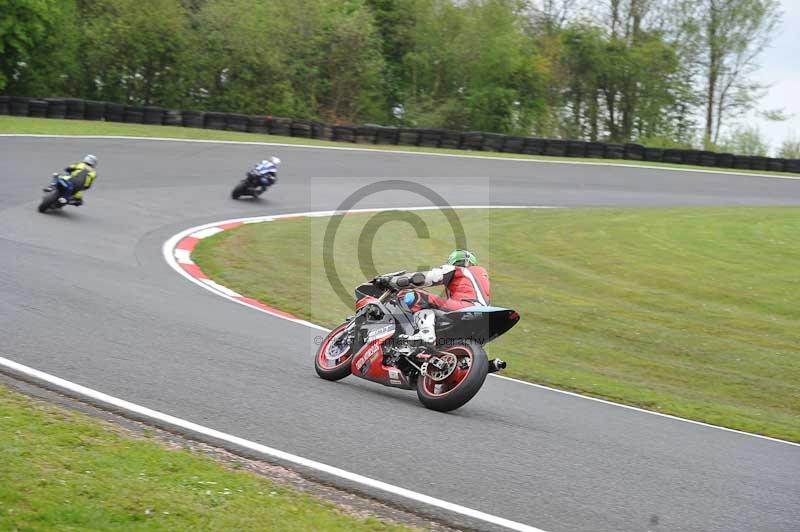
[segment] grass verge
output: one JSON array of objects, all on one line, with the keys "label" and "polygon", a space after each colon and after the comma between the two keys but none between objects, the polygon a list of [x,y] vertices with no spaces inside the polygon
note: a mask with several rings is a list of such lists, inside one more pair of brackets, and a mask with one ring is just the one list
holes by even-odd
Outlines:
[{"label": "grass verge", "polygon": [[[800,442],[800,310],[795,299],[800,290],[797,266],[800,262],[800,208],[688,208],[656,209],[472,210],[459,212],[470,246],[491,272],[493,303],[517,309],[523,317],[519,325],[488,348],[491,354],[509,360],[509,376],[715,424]],[[309,218],[243,226],[200,241],[192,257],[215,280],[239,292],[323,325],[333,326],[352,311],[335,294],[320,262],[321,238],[329,218]],[[381,226],[375,235],[374,260],[378,272],[441,264],[449,251],[453,235],[443,214],[433,211],[418,211],[430,231],[430,238],[415,240],[402,216]],[[369,262],[356,254],[365,224],[373,215],[346,215],[336,237],[335,265],[347,290],[366,278],[360,264]]]},{"label": "grass verge", "polygon": [[284,487],[251,473],[229,469],[210,459],[184,450],[170,450],[160,443],[134,436],[110,424],[18,394],[0,384],[0,530],[74,530],[78,529],[177,530],[405,530],[373,519],[359,519],[338,513],[333,506]]},{"label": "grass verge", "polygon": [[203,129],[96,121],[66,120],[22,117],[0,116],[0,133],[11,134],[75,135],[121,136],[156,137],[182,139],[217,140],[245,142],[291,144],[383,150],[388,151],[403,151],[500,158],[526,159],[547,162],[593,163],[614,164],[634,166],[651,166],[686,170],[690,169],[739,174],[773,175],[800,179],[797,174],[781,172],[741,170],[665,163],[658,163],[624,160],[536,156],[519,154],[388,145],[370,145],[316,140],[303,138]]}]

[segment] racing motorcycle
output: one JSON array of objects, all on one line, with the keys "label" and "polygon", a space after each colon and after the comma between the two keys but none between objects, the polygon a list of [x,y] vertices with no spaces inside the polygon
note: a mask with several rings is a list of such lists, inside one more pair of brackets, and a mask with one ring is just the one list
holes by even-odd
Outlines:
[{"label": "racing motorcycle", "polygon": [[[330,332],[321,343],[315,356],[315,370],[321,378],[333,381],[352,375],[388,386],[416,391],[419,399],[426,408],[444,412],[459,408],[473,398],[482,386],[488,373],[505,368],[506,364],[500,359],[488,360],[484,345],[510,330],[519,321],[520,315],[514,310],[489,306],[474,306],[452,311],[436,310],[435,328],[436,340],[435,345],[426,345],[406,338],[414,333],[413,313],[400,303],[397,292],[381,280],[386,277],[377,277],[371,281],[358,286],[355,290],[356,297],[355,314]],[[417,287],[424,282],[424,278],[416,279],[412,276],[411,283]],[[387,275],[392,276],[406,273],[402,271]]]},{"label": "racing motorcycle", "polygon": [[272,174],[267,177],[260,177],[254,174],[248,173],[246,177],[239,182],[232,191],[231,194],[232,199],[238,199],[242,196],[252,196],[253,198],[257,198],[276,182],[277,178]]},{"label": "racing motorcycle", "polygon": [[76,191],[73,183],[65,178],[69,176],[65,174],[53,173],[51,184],[43,189],[45,193],[38,207],[39,213],[44,213],[51,209],[55,210],[71,204],[77,204],[72,197]]}]

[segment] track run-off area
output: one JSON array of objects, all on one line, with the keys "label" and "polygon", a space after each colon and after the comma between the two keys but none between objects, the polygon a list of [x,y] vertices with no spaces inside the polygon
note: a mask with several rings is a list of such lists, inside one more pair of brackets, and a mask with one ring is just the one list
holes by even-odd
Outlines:
[{"label": "track run-off area", "polygon": [[[414,395],[350,378],[334,385],[318,379],[312,367],[313,339],[321,331],[224,300],[178,277],[164,259],[161,247],[175,235],[216,221],[333,210],[354,191],[382,179],[409,180],[436,191],[452,205],[595,206],[800,205],[800,181],[773,177],[647,168],[291,146],[143,139],[19,137],[0,137],[0,168],[5,192],[0,201],[0,328],[3,332],[0,357],[94,391],[138,407],[190,425],[181,427],[213,440],[257,452],[272,450],[267,456],[323,478],[472,528],[511,527],[549,530],[797,530],[800,517],[800,446],[706,426],[500,378],[490,378],[476,398],[459,411],[445,415],[423,409]],[[83,207],[43,217],[34,210],[49,174],[88,152],[99,155],[98,180]],[[279,183],[260,201],[231,201],[228,193],[247,166],[274,152],[283,159]],[[417,207],[423,199],[411,193],[379,193],[363,199],[358,208]]]}]

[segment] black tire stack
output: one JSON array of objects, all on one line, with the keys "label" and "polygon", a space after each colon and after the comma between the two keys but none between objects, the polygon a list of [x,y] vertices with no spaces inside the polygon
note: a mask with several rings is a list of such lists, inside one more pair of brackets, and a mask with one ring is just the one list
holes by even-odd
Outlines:
[{"label": "black tire stack", "polygon": [[145,106],[69,98],[35,98],[0,95],[0,115],[43,118],[121,122],[135,124],[178,126],[286,136],[371,145],[392,145],[479,151],[487,151],[575,158],[614,159],[744,170],[800,173],[800,160],[736,155],[700,150],[646,147],[635,143],[624,144],[582,140],[550,139],[474,131],[463,132],[430,128],[390,127],[375,125],[328,124],[312,120],[258,115],[191,110],[168,109],[149,105]]}]

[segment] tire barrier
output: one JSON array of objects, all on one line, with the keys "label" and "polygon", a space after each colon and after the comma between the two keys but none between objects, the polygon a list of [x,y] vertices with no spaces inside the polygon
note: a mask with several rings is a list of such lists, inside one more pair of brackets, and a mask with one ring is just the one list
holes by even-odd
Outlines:
[{"label": "tire barrier", "polygon": [[120,122],[125,122],[125,106],[121,104],[111,103],[107,103],[105,112],[107,113],[105,117],[106,121]]},{"label": "tire barrier", "polygon": [[0,95],[0,115],[63,119],[89,120],[213,129],[276,135],[363,144],[416,146],[460,150],[487,151],[577,158],[618,159],[745,170],[800,173],[800,159],[788,159],[738,155],[701,150],[647,147],[633,143],[614,143],[578,140],[550,139],[474,131],[463,132],[431,128],[400,128],[375,125],[333,125],[311,120],[260,115],[168,109],[155,106],[142,106],[69,98],[36,98]]},{"label": "tire barrier", "polygon": [[106,102],[94,101],[85,101],[85,111],[84,118],[87,120],[105,120],[106,116],[106,109],[107,105]]},{"label": "tire barrier", "polygon": [[717,155],[715,152],[705,151],[699,151],[699,166],[705,166],[712,167],[717,165]]},{"label": "tire barrier", "polygon": [[588,143],[585,141],[581,141],[571,140],[567,141],[566,150],[566,156],[571,157],[578,157],[582,158],[586,156],[588,148]]},{"label": "tire barrier", "polygon": [[481,148],[484,151],[489,151],[498,152],[502,151],[503,144],[504,144],[505,135],[494,133],[483,133],[483,144]]},{"label": "tire barrier", "polygon": [[567,141],[563,140],[553,139],[547,139],[544,143],[544,148],[543,155],[552,156],[566,156]]},{"label": "tire barrier", "polygon": [[292,121],[290,118],[278,117],[269,117],[269,134],[276,135],[287,136],[291,136],[291,125]]},{"label": "tire barrier", "polygon": [[376,127],[376,144],[390,144],[394,145],[398,144],[398,129],[391,127],[382,127]]},{"label": "tire barrier", "polygon": [[322,140],[333,140],[333,128],[328,124],[324,123],[314,122],[312,126],[312,138]]},{"label": "tire barrier", "polygon": [[699,163],[699,152],[695,150],[684,150],[683,155],[683,161],[682,159],[683,164],[698,165]]},{"label": "tire barrier", "polygon": [[477,150],[481,150],[483,146],[484,138],[484,134],[481,132],[466,132],[461,134],[461,149]]},{"label": "tire barrier", "polygon": [[231,113],[226,115],[226,129],[230,131],[247,132],[248,123],[248,119],[247,115]]},{"label": "tire barrier", "polygon": [[9,103],[9,114],[15,116],[29,116],[29,103],[30,98],[26,98],[12,97]]},{"label": "tire barrier", "polygon": [[[248,132],[252,133],[269,134],[269,126],[267,117],[263,116],[254,116],[250,115],[252,116],[248,116],[247,129]],[[186,112],[184,112],[185,117]]]},{"label": "tire barrier", "polygon": [[311,121],[303,120],[297,120],[290,123],[290,133],[292,137],[308,138],[312,138],[313,130],[313,124]]},{"label": "tire barrier", "polygon": [[333,140],[343,142],[355,142],[355,128],[348,126],[333,126]]},{"label": "tire barrier", "polygon": [[663,158],[664,150],[660,148],[654,148],[646,147],[644,151],[644,161],[651,162],[663,162]]},{"label": "tire barrier", "polygon": [[749,170],[751,168],[752,156],[744,156],[734,155],[733,160],[733,168]]},{"label": "tire barrier", "polygon": [[609,143],[605,145],[605,158],[610,159],[624,159],[624,145],[616,143]]},{"label": "tire barrier", "polygon": [[440,140],[440,148],[451,149],[460,149],[461,145],[461,136],[460,132],[449,130],[442,130]]},{"label": "tire barrier", "polygon": [[31,99],[28,104],[28,108],[29,112],[28,116],[33,117],[46,118],[48,106],[47,102],[43,100]]},{"label": "tire barrier", "polygon": [[523,151],[526,139],[525,137],[517,136],[507,136],[504,141],[502,151],[506,153],[523,153]]},{"label": "tire barrier", "polygon": [[397,133],[397,144],[400,145],[413,146],[417,146],[418,141],[419,137],[419,130],[407,128],[400,128]]},{"label": "tire barrier", "polygon": [[48,104],[46,117],[49,118],[60,119],[64,119],[66,116],[66,101],[63,99],[50,98],[45,100]]},{"label": "tire barrier", "polygon": [[201,111],[181,111],[182,119],[182,123],[183,127],[198,128],[202,128],[204,125],[205,117],[205,113]]},{"label": "tire barrier", "polygon": [[766,162],[767,170],[772,171],[776,171],[780,172],[785,170],[786,164],[786,160],[779,158],[766,158]]},{"label": "tire barrier", "polygon": [[437,148],[440,146],[442,134],[441,130],[435,129],[419,129],[418,132],[419,134],[417,142],[417,146]]},{"label": "tire barrier", "polygon": [[145,110],[144,107],[126,105],[124,111],[124,122],[126,123],[143,124]]},{"label": "tire barrier", "polygon": [[765,157],[753,156],[751,162],[751,169],[761,171],[767,170],[767,158]]},{"label": "tire barrier", "polygon": [[206,129],[213,129],[224,130],[226,127],[226,117],[225,113],[215,112],[207,112],[204,116],[204,123],[203,127]]},{"label": "tire barrier", "polygon": [[143,118],[143,123],[150,125],[163,125],[164,123],[165,109],[158,107],[144,107]]},{"label": "tire barrier", "polygon": [[679,164],[683,164],[683,154],[684,150],[670,149],[666,149],[663,151],[662,162],[668,163]]},{"label": "tire barrier", "polygon": [[734,155],[730,153],[717,153],[715,158],[716,162],[715,166],[720,167],[733,168],[734,162]]},{"label": "tire barrier", "polygon": [[588,142],[587,146],[586,157],[591,158],[604,158],[606,150],[604,144],[600,142],[592,141],[594,142]]},{"label": "tire barrier", "polygon": [[377,137],[377,132],[375,127],[369,126],[360,126],[355,129],[355,142],[361,144],[375,144]]},{"label": "tire barrier", "polygon": [[76,99],[66,99],[66,119],[82,120],[86,118],[86,103],[84,100]]},{"label": "tire barrier", "polygon": [[632,143],[625,143],[624,146],[624,158],[628,160],[634,160],[639,161],[644,160],[645,147],[641,145]]},{"label": "tire barrier", "polygon": [[522,153],[530,155],[542,155],[544,150],[544,139],[539,138],[535,137],[526,137]]},{"label": "tire barrier", "polygon": [[164,121],[164,125],[173,126],[183,126],[182,112],[178,110],[173,110],[169,109],[165,111]]}]

